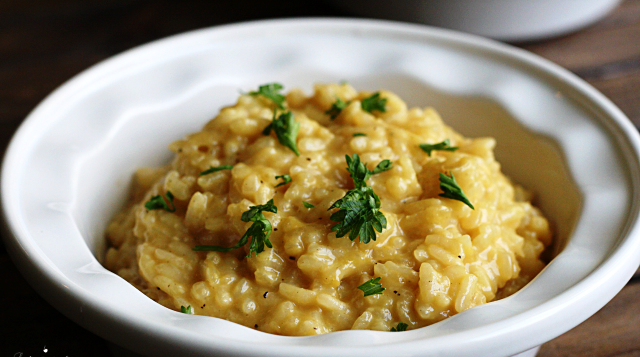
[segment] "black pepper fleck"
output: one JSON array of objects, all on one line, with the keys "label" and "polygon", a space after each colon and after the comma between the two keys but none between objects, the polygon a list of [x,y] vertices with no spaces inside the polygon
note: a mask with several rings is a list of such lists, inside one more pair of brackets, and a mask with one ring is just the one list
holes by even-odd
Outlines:
[{"label": "black pepper fleck", "polygon": [[295,257],[291,256],[288,258],[291,260],[295,260]]},{"label": "black pepper fleck", "polygon": [[255,324],[254,327],[255,328],[257,329],[258,328],[258,324]]},{"label": "black pepper fleck", "polygon": [[306,159],[307,161],[311,161],[311,159],[307,157]]},{"label": "black pepper fleck", "polygon": [[263,296],[265,299],[267,297],[268,293],[268,291],[264,293]]},{"label": "black pepper fleck", "polygon": [[279,229],[277,228],[272,229],[275,231],[276,231]]},{"label": "black pepper fleck", "polygon": [[461,256],[460,255],[457,257],[461,259]]}]

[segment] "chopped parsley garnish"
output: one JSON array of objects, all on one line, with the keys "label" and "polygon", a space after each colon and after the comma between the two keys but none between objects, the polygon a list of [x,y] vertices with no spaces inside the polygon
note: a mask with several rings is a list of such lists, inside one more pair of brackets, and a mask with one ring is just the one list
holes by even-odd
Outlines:
[{"label": "chopped parsley garnish", "polygon": [[274,111],[273,120],[263,131],[263,135],[269,135],[272,129],[273,129],[280,143],[281,144],[289,148],[298,156],[300,155],[296,142],[296,138],[300,127],[300,123],[294,120],[294,114],[290,111],[280,114],[280,116],[276,118],[276,111]]},{"label": "chopped parsley garnish", "polygon": [[371,279],[360,286],[356,287],[364,292],[364,297],[371,296],[369,295],[382,294],[386,289],[378,282],[381,280],[381,277]]},{"label": "chopped parsley garnish", "polygon": [[233,166],[231,165],[222,165],[216,167],[210,166],[210,168],[206,170],[199,173],[200,176],[206,175],[212,173],[223,170],[229,170],[233,168]]},{"label": "chopped parsley garnish", "polygon": [[380,162],[373,171],[369,170],[360,160],[358,155],[354,154],[352,158],[347,155],[346,160],[348,165],[347,170],[349,171],[354,183],[355,188],[347,192],[344,197],[336,201],[328,210],[335,208],[341,209],[330,216],[331,221],[338,222],[330,229],[336,232],[336,237],[339,238],[349,234],[349,239],[353,241],[358,237],[360,241],[366,244],[372,240],[376,241],[376,231],[380,232],[387,227],[387,221],[384,215],[380,210],[380,199],[374,192],[372,188],[366,185],[366,181],[371,175],[391,169],[391,163],[388,159]]},{"label": "chopped parsley garnish", "polygon": [[285,174],[283,175],[275,176],[276,179],[280,179],[279,178],[283,179],[283,182],[282,182],[275,186],[276,187],[282,186],[291,182],[292,180],[290,176],[291,175]]},{"label": "chopped parsley garnish", "polygon": [[247,258],[250,258],[252,253],[258,254],[264,251],[265,245],[272,249],[272,244],[268,238],[272,231],[272,225],[265,217],[262,212],[268,212],[277,213],[277,208],[271,199],[265,205],[251,206],[249,210],[244,212],[240,219],[245,222],[254,222],[251,226],[235,245],[231,247],[224,247],[208,245],[197,245],[191,250],[198,251],[209,251],[228,252],[243,246],[248,242],[249,237],[252,238],[249,251]]},{"label": "chopped parsley garnish", "polygon": [[348,191],[346,195],[334,203],[329,209],[338,208],[341,209],[330,216],[331,220],[339,223],[330,228],[332,231],[336,231],[336,237],[339,238],[349,234],[349,239],[352,241],[359,237],[360,242],[368,243],[372,240],[376,240],[376,231],[380,232],[387,227],[386,217],[379,211],[380,207],[380,202],[379,198],[373,191],[371,187],[362,187]]},{"label": "chopped parsley garnish", "polygon": [[175,212],[176,208],[173,202],[174,196],[170,191],[167,191],[166,196],[166,200],[160,195],[153,196],[150,200],[145,203],[145,208],[148,210],[152,210],[163,209],[169,212]]},{"label": "chopped parsley garnish", "polygon": [[284,88],[281,84],[277,83],[271,83],[259,86],[258,90],[248,93],[254,96],[261,95],[273,101],[279,109],[285,109],[283,104],[285,100],[285,96],[279,93],[279,91]]},{"label": "chopped parsley garnish", "polygon": [[359,133],[355,133],[354,132],[353,137],[368,136],[364,133],[357,132]]},{"label": "chopped parsley garnish", "polygon": [[448,151],[454,151],[458,149],[458,147],[451,147],[450,144],[449,139],[445,139],[445,140],[439,143],[433,144],[421,144],[419,145],[422,150],[426,152],[429,156],[431,156],[431,152],[435,150]]},{"label": "chopped parsley garnish", "polygon": [[365,111],[372,113],[372,111],[377,110],[381,112],[385,112],[386,110],[385,106],[387,99],[385,98],[380,98],[380,94],[381,93],[377,92],[370,96],[371,97],[366,98],[361,101],[361,108]]},{"label": "chopped parsley garnish", "polygon": [[397,326],[398,327],[392,327],[390,331],[393,332],[399,332],[406,331],[408,326],[408,324],[401,322],[399,322]]},{"label": "chopped parsley garnish", "polygon": [[340,113],[350,102],[345,102],[340,98],[336,97],[336,101],[332,104],[331,108],[324,113],[330,115],[330,119],[333,120],[337,117]]},{"label": "chopped parsley garnish", "polygon": [[390,160],[383,160],[377,165],[371,173],[372,174],[376,174],[385,171],[389,170],[392,168],[392,164]]},{"label": "chopped parsley garnish", "polygon": [[185,308],[184,306],[181,306],[181,312],[187,314],[193,314],[193,310],[191,306],[189,304],[189,306]]},{"label": "chopped parsley garnish", "polygon": [[391,169],[392,167],[390,160],[383,160],[375,167],[373,171],[369,170],[366,166],[366,164],[361,162],[359,155],[354,153],[352,158],[346,155],[347,169],[354,182],[356,188],[368,186],[366,184],[366,180],[370,178],[374,174],[375,174]]},{"label": "chopped parsley garnish", "polygon": [[472,209],[474,209],[474,207],[470,202],[456,181],[452,172],[449,177],[446,174],[440,173],[440,189],[444,192],[438,196],[456,200],[460,201],[464,203]]},{"label": "chopped parsley garnish", "polygon": [[314,208],[316,206],[312,204],[305,201],[301,202],[303,203],[304,207],[310,209],[310,208]]}]

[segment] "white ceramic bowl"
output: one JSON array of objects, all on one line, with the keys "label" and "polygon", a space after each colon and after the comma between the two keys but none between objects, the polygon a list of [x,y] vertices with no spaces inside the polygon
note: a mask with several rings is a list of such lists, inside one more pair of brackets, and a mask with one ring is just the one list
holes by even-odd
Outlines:
[{"label": "white ceramic bowl", "polygon": [[[600,309],[623,287],[640,262],[640,236],[637,228],[640,197],[639,135],[629,121],[609,100],[571,73],[527,52],[481,38],[415,25],[363,20],[299,19],[248,23],[201,30],[165,39],[133,49],[86,70],[56,90],[31,113],[11,141],[2,168],[2,207],[8,230],[6,247],[26,278],[43,297],[74,321],[105,338],[134,351],[152,356],[258,355],[263,356],[507,356],[530,350],[572,328]],[[315,81],[329,82],[346,80],[361,89],[389,88],[414,106],[434,105],[450,124],[467,136],[495,136],[499,142],[496,153],[507,175],[538,193],[539,203],[556,224],[562,251],[530,285],[508,298],[472,309],[431,326],[402,333],[347,331],[312,337],[274,336],[214,318],[181,314],[156,304],[99,263],[106,249],[103,234],[106,223],[122,205],[132,173],[136,167],[159,165],[169,160],[168,143],[198,129],[223,106],[233,103],[239,90],[250,90],[265,82],[278,81],[290,89],[298,85],[309,90]]]},{"label": "white ceramic bowl", "polygon": [[408,21],[457,30],[505,41],[532,41],[566,34],[590,25],[607,15],[622,0],[392,0],[330,0],[334,5],[359,15],[384,19]]}]

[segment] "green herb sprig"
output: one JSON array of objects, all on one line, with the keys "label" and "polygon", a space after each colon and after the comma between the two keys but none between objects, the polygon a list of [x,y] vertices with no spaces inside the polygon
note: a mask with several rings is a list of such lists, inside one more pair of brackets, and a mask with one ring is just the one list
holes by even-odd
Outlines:
[{"label": "green herb sprig", "polygon": [[380,98],[380,94],[381,93],[377,92],[370,96],[366,98],[361,101],[361,108],[365,111],[371,113],[375,110],[377,110],[380,112],[385,112],[386,110],[385,106],[387,101],[387,98]]},{"label": "green herb sprig", "polygon": [[369,170],[364,163],[362,163],[358,155],[354,153],[353,158],[346,156],[347,168],[352,178],[355,188],[347,192],[344,197],[336,201],[328,210],[335,208],[341,209],[330,216],[331,221],[338,222],[330,229],[336,232],[336,237],[339,238],[349,234],[349,239],[353,241],[359,237],[359,242],[368,243],[372,240],[376,240],[376,231],[380,232],[387,227],[387,221],[385,216],[380,210],[381,205],[379,197],[375,193],[372,188],[367,186],[366,181],[371,175],[376,174],[391,169],[391,163],[388,159],[380,162],[373,171]]},{"label": "green herb sprig", "polygon": [[364,137],[368,136],[364,133],[356,132],[358,133],[355,133],[351,136],[356,137]]},{"label": "green herb sprig", "polygon": [[208,174],[223,170],[230,170],[234,167],[231,165],[223,165],[215,167],[211,166],[210,167],[210,168],[206,170],[199,173],[199,176],[207,175]]},{"label": "green herb sprig", "polygon": [[181,313],[189,314],[193,314],[193,310],[191,306],[189,304],[189,306],[185,308],[184,306],[181,306]]},{"label": "green herb sprig", "polygon": [[276,111],[274,111],[273,120],[263,131],[263,135],[269,135],[272,129],[276,135],[280,144],[289,148],[298,156],[300,155],[296,141],[297,136],[300,126],[299,122],[295,121],[293,113],[290,111],[280,114],[276,119]]},{"label": "green herb sprig", "polygon": [[456,181],[452,173],[448,176],[442,173],[439,173],[440,179],[440,189],[444,192],[438,196],[456,200],[461,201],[472,209],[474,209],[474,207],[468,199]]},{"label": "green herb sprig", "polygon": [[280,179],[280,177],[283,181],[275,186],[276,188],[287,184],[291,182],[292,180],[291,176],[287,174],[282,174],[284,175],[275,176],[275,179]]},{"label": "green herb sprig", "polygon": [[433,144],[421,144],[418,146],[430,156],[432,151],[440,150],[441,151],[454,151],[458,149],[458,147],[454,147],[450,146],[450,142],[449,139],[445,139],[445,140],[439,143]]},{"label": "green herb sprig", "polygon": [[315,207],[316,206],[312,204],[305,201],[302,201],[303,204],[305,208],[310,209]]},{"label": "green herb sprig", "polygon": [[250,258],[253,253],[258,254],[264,251],[265,246],[272,248],[272,244],[269,239],[272,229],[270,221],[266,219],[262,212],[268,212],[277,213],[277,208],[271,199],[265,205],[251,206],[249,210],[244,212],[240,219],[245,222],[254,222],[251,226],[235,245],[231,247],[224,247],[209,245],[197,245],[191,250],[198,251],[209,251],[228,252],[241,247],[247,243],[250,237],[252,238],[248,255],[245,257]]},{"label": "green herb sprig", "polygon": [[398,327],[392,327],[390,331],[393,332],[399,332],[406,331],[408,326],[408,324],[401,322],[399,322],[397,326]]},{"label": "green herb sprig", "polygon": [[361,289],[364,293],[364,297],[371,296],[369,295],[382,294],[386,289],[378,282],[381,280],[381,277],[371,279],[356,288]]},{"label": "green herb sprig", "polygon": [[360,158],[358,154],[354,153],[353,157],[345,156],[347,164],[347,169],[354,182],[355,188],[363,187],[367,186],[366,181],[373,175],[385,171],[392,169],[392,164],[390,160],[383,160],[375,167],[373,171],[369,170],[366,166],[366,163],[362,163]]},{"label": "green herb sprig", "polygon": [[166,200],[160,195],[153,196],[150,200],[145,203],[145,208],[148,210],[152,210],[163,209],[169,212],[175,212],[176,210],[175,206],[173,202],[174,196],[170,191],[167,191],[166,196]]},{"label": "green herb sprig", "polygon": [[282,85],[278,83],[270,83],[268,84],[260,85],[257,91],[253,91],[248,94],[255,96],[261,95],[269,99],[274,102],[279,109],[284,110],[284,106],[285,96],[278,92],[283,89]]},{"label": "green herb sprig", "polygon": [[348,102],[344,102],[341,98],[337,97],[336,96],[336,101],[332,104],[331,108],[324,113],[330,115],[330,119],[333,120],[340,114],[343,109],[347,107],[350,103],[350,101]]}]

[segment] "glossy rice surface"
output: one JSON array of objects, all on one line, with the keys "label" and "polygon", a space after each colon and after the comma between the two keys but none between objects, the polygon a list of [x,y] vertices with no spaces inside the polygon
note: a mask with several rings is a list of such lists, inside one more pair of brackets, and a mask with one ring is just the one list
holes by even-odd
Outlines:
[{"label": "glossy rice surface", "polygon": [[[432,324],[462,311],[514,293],[532,279],[544,266],[539,254],[551,243],[552,233],[546,218],[530,203],[532,195],[503,175],[492,151],[496,143],[492,138],[465,138],[446,126],[433,108],[409,108],[396,94],[382,90],[377,93],[386,100],[385,111],[363,111],[361,101],[375,93],[359,92],[347,84],[317,84],[311,96],[298,89],[287,93],[285,106],[301,126],[296,141],[301,155],[280,144],[274,132],[264,136],[263,130],[272,121],[274,103],[261,95],[241,95],[235,105],[225,108],[200,131],[169,145],[176,157],[168,167],[140,169],[135,173],[130,201],[108,226],[106,235],[110,245],[104,264],[161,305],[176,310],[190,305],[195,314],[221,318],[269,333],[285,335],[311,335],[349,329],[368,329],[388,331],[402,322],[412,329]],[[379,197],[388,226],[369,244],[336,237],[329,207],[354,186],[344,157],[357,153],[371,170],[382,160],[391,160],[393,169],[372,176],[366,182]],[[249,245],[228,253],[192,251],[196,245],[233,246],[252,224],[239,218],[251,206],[267,203],[272,198],[279,212],[264,214],[274,228],[269,238],[274,247],[247,258]],[[441,197],[439,173],[452,174],[475,209],[455,200]],[[173,193],[176,212],[146,209],[144,204],[154,196],[169,192]],[[385,292],[367,297],[356,287],[378,276]],[[433,151],[430,156],[418,145],[439,143],[447,138],[457,151]],[[326,112],[338,98],[348,104],[334,120]],[[229,164],[234,168],[201,175],[206,169]],[[291,183],[277,187],[283,174],[291,175]]]}]

